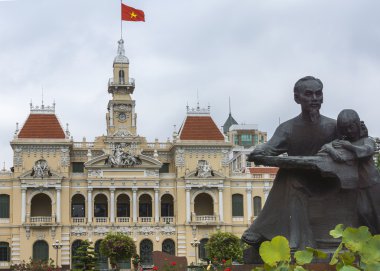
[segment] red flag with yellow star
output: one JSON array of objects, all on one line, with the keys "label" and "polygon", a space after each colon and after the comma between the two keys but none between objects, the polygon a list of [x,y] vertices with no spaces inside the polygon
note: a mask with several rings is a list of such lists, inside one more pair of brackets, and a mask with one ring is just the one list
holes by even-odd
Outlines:
[{"label": "red flag with yellow star", "polygon": [[133,8],[122,3],[121,6],[121,16],[122,20],[127,21],[145,21],[145,15],[143,11],[138,9]]}]

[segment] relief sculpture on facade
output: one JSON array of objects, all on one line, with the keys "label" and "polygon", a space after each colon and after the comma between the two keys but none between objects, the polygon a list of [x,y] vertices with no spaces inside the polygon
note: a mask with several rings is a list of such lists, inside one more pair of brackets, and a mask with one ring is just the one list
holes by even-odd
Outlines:
[{"label": "relief sculpture on facade", "polygon": [[46,160],[42,159],[35,161],[35,164],[32,169],[31,176],[38,178],[50,177],[52,175],[48,166],[48,164]]},{"label": "relief sculpture on facade", "polygon": [[133,156],[129,151],[124,151],[120,145],[116,145],[115,149],[113,150],[113,154],[109,155],[105,162],[105,164],[112,166],[110,167],[119,166],[130,166],[141,165],[142,163],[141,159],[137,156]]}]

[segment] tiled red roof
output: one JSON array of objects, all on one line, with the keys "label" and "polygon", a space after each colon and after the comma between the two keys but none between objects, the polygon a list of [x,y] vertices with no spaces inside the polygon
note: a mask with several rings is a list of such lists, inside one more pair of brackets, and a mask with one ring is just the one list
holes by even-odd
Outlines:
[{"label": "tiled red roof", "polygon": [[210,116],[187,116],[187,117],[181,129],[180,134],[180,139],[183,140],[223,140],[224,142],[224,137]]},{"label": "tiled red roof", "polygon": [[276,167],[250,167],[249,170],[251,174],[266,174],[264,173],[271,174],[275,174],[277,173],[279,169]]},{"label": "tiled red roof", "polygon": [[65,139],[65,134],[55,114],[30,114],[18,135],[18,138],[36,138],[57,139]]}]

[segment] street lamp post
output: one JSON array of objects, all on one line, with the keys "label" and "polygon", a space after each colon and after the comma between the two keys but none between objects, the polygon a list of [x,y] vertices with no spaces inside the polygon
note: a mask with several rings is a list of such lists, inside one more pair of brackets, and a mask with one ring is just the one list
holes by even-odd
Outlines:
[{"label": "street lamp post", "polygon": [[198,261],[197,258],[197,249],[200,244],[200,243],[197,238],[194,238],[194,240],[190,242],[191,246],[194,247],[195,253],[195,264],[196,266]]},{"label": "street lamp post", "polygon": [[57,240],[56,239],[55,243],[52,244],[52,246],[55,250],[56,248],[56,269],[58,269],[58,253],[59,249],[61,249],[63,245]]}]

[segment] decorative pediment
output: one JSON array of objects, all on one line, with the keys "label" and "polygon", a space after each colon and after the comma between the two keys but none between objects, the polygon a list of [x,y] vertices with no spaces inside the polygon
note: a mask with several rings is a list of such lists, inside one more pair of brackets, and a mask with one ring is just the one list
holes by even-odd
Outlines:
[{"label": "decorative pediment", "polygon": [[105,168],[147,168],[145,167],[152,168],[157,168],[157,169],[161,168],[162,164],[160,161],[152,157],[144,155],[138,155],[130,157],[127,159],[132,159],[132,157],[138,162],[128,162],[114,163],[110,162],[110,160],[112,156],[107,154],[104,154],[99,156],[92,159],[85,163],[85,167],[88,168],[100,168],[98,167]]}]

